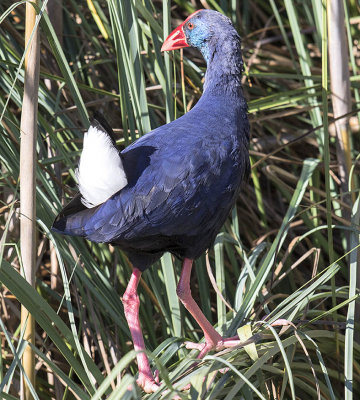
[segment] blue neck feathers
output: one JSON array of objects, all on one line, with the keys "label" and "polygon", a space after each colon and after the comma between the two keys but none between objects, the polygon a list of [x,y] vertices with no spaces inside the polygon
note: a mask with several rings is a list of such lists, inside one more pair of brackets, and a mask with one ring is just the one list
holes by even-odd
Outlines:
[{"label": "blue neck feathers", "polygon": [[220,37],[212,38],[205,45],[200,48],[202,54],[207,63],[207,69],[205,77],[204,92],[204,96],[208,93],[214,95],[227,95],[233,97],[242,96],[241,80],[243,68],[240,37],[234,29],[224,31]]}]

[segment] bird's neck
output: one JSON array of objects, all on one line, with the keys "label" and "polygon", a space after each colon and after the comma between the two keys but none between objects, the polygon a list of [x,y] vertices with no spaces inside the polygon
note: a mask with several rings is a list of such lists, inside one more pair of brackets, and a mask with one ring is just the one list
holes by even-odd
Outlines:
[{"label": "bird's neck", "polygon": [[242,91],[241,80],[243,67],[243,63],[241,53],[241,45],[238,37],[227,37],[224,41],[219,41],[213,45],[210,44],[208,48],[202,51],[204,57],[207,63],[207,69],[205,77],[204,90],[204,94],[235,97],[242,96]]}]

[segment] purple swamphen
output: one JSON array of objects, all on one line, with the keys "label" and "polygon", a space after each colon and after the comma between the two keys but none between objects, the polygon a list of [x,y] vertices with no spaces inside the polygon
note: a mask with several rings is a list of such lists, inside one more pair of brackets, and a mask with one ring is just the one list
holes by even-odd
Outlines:
[{"label": "purple swamphen", "polygon": [[[203,95],[193,109],[182,117],[143,136],[120,153],[116,147],[111,128],[99,117],[95,118],[84,138],[84,146],[77,173],[80,192],[60,213],[53,224],[53,230],[63,234],[80,236],[94,242],[105,242],[120,247],[128,256],[134,267],[129,283],[123,297],[124,310],[136,351],[145,348],[139,318],[139,300],[137,288],[142,272],[148,268],[167,251],[184,260],[177,293],[181,301],[203,330],[206,344],[187,344],[188,348],[200,349],[199,359],[209,351],[232,346],[238,342],[234,339],[224,339],[207,320],[192,297],[190,287],[190,277],[193,261],[212,245],[236,200],[242,180],[249,174],[248,144],[249,140],[249,126],[247,116],[247,105],[243,95],[241,80],[243,67],[240,37],[227,17],[217,12],[209,10],[199,10],[191,15],[167,37],[162,47],[163,52],[191,46],[199,49],[207,63]],[[158,386],[153,377],[145,351],[137,354],[139,373],[137,382],[147,393],[157,390]]]}]

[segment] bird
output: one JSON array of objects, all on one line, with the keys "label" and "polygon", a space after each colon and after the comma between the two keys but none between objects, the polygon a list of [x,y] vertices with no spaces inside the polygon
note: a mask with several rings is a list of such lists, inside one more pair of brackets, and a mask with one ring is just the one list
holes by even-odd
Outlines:
[{"label": "bird", "polygon": [[53,223],[52,230],[61,234],[83,237],[93,242],[109,243],[123,250],[134,267],[122,300],[134,347],[137,352],[138,376],[137,383],[145,392],[150,393],[159,389],[158,379],[154,379],[147,356],[139,319],[139,300],[137,289],[142,274],[167,251],[182,260],[182,269],[177,287],[177,294],[182,303],[203,330],[205,343],[189,343],[186,347],[199,350],[199,359],[212,350],[218,350],[238,344],[236,338],[225,339],[215,329],[206,318],[191,295],[190,278],[194,260],[211,247],[236,201],[243,181],[248,177],[250,168],[248,151],[250,131],[247,113],[247,106],[241,82],[243,65],[240,37],[229,18],[216,11],[202,9],[193,13],[167,37],[162,46],[162,52],[191,47],[199,50],[207,64],[202,95],[195,106],[181,117],[144,135],[121,151],[117,148],[112,129],[100,114],[95,114],[89,130],[85,133],[83,147],[76,175],[80,191],[59,214]]}]

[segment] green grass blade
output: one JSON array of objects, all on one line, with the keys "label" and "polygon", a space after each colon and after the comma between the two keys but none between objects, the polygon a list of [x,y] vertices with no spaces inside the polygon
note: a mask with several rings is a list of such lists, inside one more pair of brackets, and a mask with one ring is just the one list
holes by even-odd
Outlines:
[{"label": "green grass blade", "polygon": [[254,282],[246,294],[242,305],[235,318],[234,319],[230,328],[230,334],[233,334],[236,328],[235,327],[248,316],[266,278],[275,260],[276,254],[284,241],[289,228],[289,223],[294,217],[297,211],[299,205],[304,194],[310,178],[313,172],[320,161],[313,159],[308,159],[304,161],[303,168],[298,184],[292,198],[287,212],[277,235],[267,255],[258,272],[258,274]]},{"label": "green grass blade", "polygon": [[[355,316],[355,310],[356,304],[355,301],[349,303],[347,314],[347,321],[345,335],[344,367],[345,383],[345,400],[353,400],[353,390],[354,392],[353,384],[354,346]],[[356,293],[356,289],[358,268],[358,255],[359,249],[350,252],[349,284],[349,299],[354,297]],[[352,224],[353,227],[358,227],[360,219],[360,197],[358,197],[353,207]],[[352,232],[350,235],[350,249],[355,249],[359,242],[360,238],[359,233]]]},{"label": "green grass blade", "polygon": [[182,326],[181,321],[180,306],[178,297],[176,293],[177,281],[171,254],[167,252],[161,259],[162,270],[164,276],[165,286],[167,294],[167,298],[169,302],[170,313],[172,322],[172,335],[179,337],[182,335]]},{"label": "green grass blade", "polygon": [[[0,272],[0,281],[8,287],[9,289],[28,310],[34,317],[37,322],[47,333],[73,368],[89,392],[92,393],[92,387],[89,378],[68,347],[53,325],[57,327],[63,334],[67,341],[72,347],[76,347],[71,332],[59,317],[45,301],[7,262],[3,260]],[[103,379],[98,369],[89,356],[85,353],[86,360],[91,372],[100,383]]]},{"label": "green grass blade", "polygon": [[[225,276],[224,253],[224,244],[220,233],[217,238],[214,245],[215,261],[216,284],[220,292],[224,298],[226,297],[225,288]],[[226,313],[226,306],[220,296],[217,296],[217,318],[219,330],[220,335],[225,333],[226,327],[226,322],[227,318]]]},{"label": "green grass blade", "polygon": [[[294,39],[295,44],[299,59],[301,70],[304,76],[311,76],[311,64],[309,55],[306,49],[306,42],[304,37],[301,33],[299,23],[299,19],[297,16],[297,12],[295,8],[295,4],[290,0],[284,0],[285,7],[288,15],[290,25]],[[313,127],[322,125],[322,120],[319,107],[316,107],[316,102],[315,91],[311,88],[314,84],[312,78],[304,78],[305,85],[310,88],[309,90],[314,96],[309,98],[309,104],[314,107],[310,112],[311,119],[313,123]],[[319,145],[319,149],[321,153],[323,152],[324,140],[323,136],[324,132],[321,128],[316,134]]]},{"label": "green grass blade", "polygon": [[57,63],[65,79],[74,101],[77,107],[77,110],[85,128],[89,128],[89,120],[87,111],[83,100],[78,87],[69,66],[61,45],[59,41],[51,23],[46,13],[44,13],[41,22],[41,27],[45,32],[54,55],[57,61]]}]

